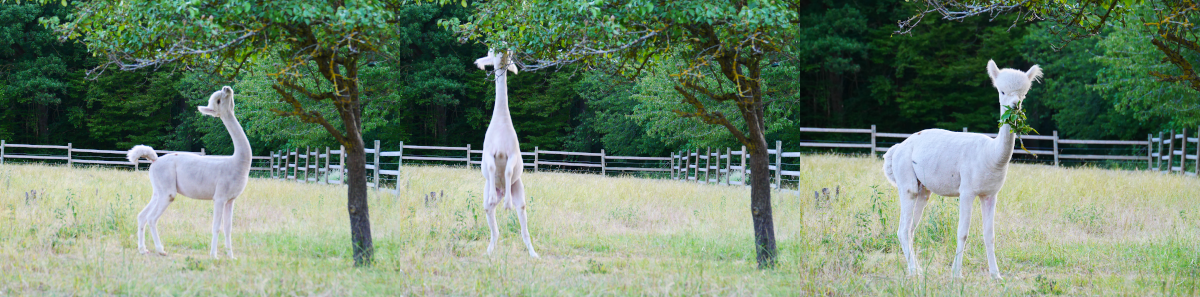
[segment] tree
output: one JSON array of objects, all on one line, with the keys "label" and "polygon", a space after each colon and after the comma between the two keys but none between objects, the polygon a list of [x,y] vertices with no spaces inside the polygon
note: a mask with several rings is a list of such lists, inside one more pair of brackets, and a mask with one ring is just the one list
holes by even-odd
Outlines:
[{"label": "tree", "polygon": [[[1138,30],[1152,37],[1148,40],[1162,55],[1162,61],[1175,66],[1174,70],[1152,69],[1147,73],[1161,82],[1183,84],[1195,91],[1200,91],[1200,69],[1196,69],[1196,63],[1200,63],[1200,25],[1192,21],[1200,18],[1200,1],[1194,0],[1094,0],[1072,1],[1040,0],[994,0],[962,2],[951,0],[925,0],[926,7],[908,20],[900,22],[900,32],[906,32],[918,24],[926,14],[935,12],[942,15],[943,19],[958,20],[981,15],[997,16],[1001,14],[1015,13],[1028,20],[1043,20],[1055,23],[1052,31],[1058,36],[1060,42],[1056,49],[1068,43],[1100,34],[1107,28],[1118,25],[1124,28]],[[1200,103],[1196,95],[1179,99],[1192,106]],[[1167,102],[1148,102],[1154,104]],[[1019,20],[1014,20],[1014,27]]]},{"label": "tree", "polygon": [[[371,62],[388,58],[383,54],[395,40],[401,40],[398,18],[419,5],[413,1],[228,1],[213,3],[142,0],[138,1],[97,1],[75,2],[76,14],[64,21],[54,17],[45,20],[47,25],[54,26],[68,38],[80,38],[94,54],[107,60],[91,74],[98,74],[111,67],[128,70],[160,67],[167,64],[208,69],[233,79],[250,64],[271,63],[271,88],[288,106],[274,111],[281,116],[295,117],[303,122],[319,125],[347,150],[347,201],[355,266],[370,265],[374,259],[367,200],[364,143],[362,136],[363,108],[360,69]],[[336,112],[341,128],[334,125],[338,122],[327,117]]]},{"label": "tree", "polygon": [[[502,0],[479,3],[476,14],[467,20],[449,20],[444,23],[459,32],[464,39],[478,40],[499,50],[510,49],[518,52],[518,62],[524,70],[531,71],[576,63],[631,78],[638,77],[647,66],[656,63],[681,63],[671,77],[674,89],[692,109],[674,111],[678,116],[697,119],[705,123],[722,126],[751,152],[751,212],[754,226],[756,258],[760,268],[772,268],[777,261],[770,196],[764,114],[762,70],[784,50],[786,28],[797,20],[798,4],[792,1],[720,1],[688,0],[667,2],[638,0],[623,0],[600,2],[579,0],[565,1],[526,1]],[[721,111],[713,110],[710,105],[734,105],[745,124],[737,125]]]},{"label": "tree", "polygon": [[[4,106],[0,116],[0,136],[12,140],[14,135],[26,141],[49,142],[56,110],[62,110],[63,101],[75,85],[68,79],[83,54],[83,48],[74,43],[57,43],[53,31],[40,27],[37,22],[39,18],[65,15],[66,8],[56,5],[41,6],[30,3],[19,4],[5,3],[0,5],[0,46],[0,106]],[[21,134],[14,130],[25,130]]]}]

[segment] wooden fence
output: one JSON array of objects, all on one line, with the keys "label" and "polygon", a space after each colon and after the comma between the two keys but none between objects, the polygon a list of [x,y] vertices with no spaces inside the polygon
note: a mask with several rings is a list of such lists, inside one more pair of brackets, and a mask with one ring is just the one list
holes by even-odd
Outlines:
[{"label": "wooden fence", "polygon": [[[72,142],[65,145],[44,145],[14,144],[8,143],[4,140],[0,140],[0,165],[8,159],[58,160],[65,161],[68,166],[72,167],[76,164],[108,165],[117,166],[130,166],[136,169],[142,164],[150,164],[151,162],[143,158],[139,160],[137,165],[126,160],[127,150],[102,150],[74,148]],[[185,153],[205,155],[205,151],[202,148],[200,152],[196,152],[161,150],[154,150],[160,156],[173,153]],[[253,156],[251,162],[257,161],[261,162],[271,160],[266,156]],[[269,171],[271,167],[252,167],[251,171]],[[18,152],[14,153],[12,149],[24,150],[27,152]],[[52,153],[58,150],[63,150],[62,154]],[[41,153],[30,152],[35,150]]]},{"label": "wooden fence", "polygon": [[[1059,138],[1057,130],[1050,135],[1023,135],[1021,139],[1050,141],[1050,150],[1033,148],[1027,151],[1016,147],[1012,153],[1025,155],[1030,154],[1052,157],[1053,165],[1059,166],[1062,159],[1095,160],[1146,161],[1149,169],[1167,173],[1179,173],[1195,177],[1200,170],[1200,136],[1188,138],[1186,129],[1179,134],[1172,130],[1167,134],[1162,133],[1156,138],[1151,135],[1144,141],[1100,140],[1072,140]],[[749,186],[746,182],[750,170],[745,166],[750,158],[744,146],[735,152],[730,148],[717,148],[695,149],[672,154],[672,179],[694,181],[702,183]],[[898,139],[895,144],[912,135],[908,133],[880,133],[873,124],[870,129],[824,128],[800,128],[798,132],[811,133],[866,134],[870,141],[854,142],[800,142],[792,145],[796,147],[842,149],[865,149],[868,154],[879,156],[891,147],[884,147],[882,139]],[[778,189],[786,177],[799,177],[801,171],[785,170],[785,158],[798,158],[802,156],[802,152],[784,152],[781,141],[776,141],[774,148],[768,148],[768,160],[772,187]],[[1064,145],[1091,145],[1143,147],[1147,155],[1063,154]],[[989,137],[997,137],[996,133],[981,133]],[[1190,146],[1195,154],[1185,154]],[[965,127],[962,132],[970,132]],[[1189,167],[1196,169],[1188,172]]]},{"label": "wooden fence", "polygon": [[[745,186],[749,170],[746,166],[749,157],[744,146],[735,152],[732,148],[707,148],[676,152],[667,157],[610,156],[603,149],[598,153],[539,150],[536,146],[532,152],[522,152],[526,167],[535,172],[547,169],[568,169],[590,171],[606,175],[610,172],[668,172],[672,179],[703,183]],[[1023,139],[1033,141],[1050,141],[1049,149],[1034,147],[1028,151],[1015,149],[1014,154],[1034,154],[1051,157],[1055,166],[1060,165],[1060,159],[1146,161],[1148,168],[1162,172],[1177,173],[1195,176],[1200,170],[1200,135],[1188,138],[1186,129],[1177,134],[1172,130],[1155,137],[1149,134],[1146,141],[1084,140],[1060,139],[1056,130],[1050,135],[1025,135]],[[273,178],[293,180],[304,183],[341,184],[344,179],[345,155],[343,148],[323,147],[274,151],[267,156],[254,156],[253,161],[260,166],[251,168]],[[366,149],[369,187],[377,187],[381,178],[398,177],[405,162],[439,162],[443,164],[461,164],[468,167],[480,164],[482,150],[472,150],[470,144],[462,147],[406,145],[401,143],[392,151],[385,151],[377,139],[372,147]],[[75,163],[88,164],[136,166],[124,160],[126,151],[79,149],[72,146],[13,144],[0,140],[0,164],[9,159],[63,160],[70,166]],[[872,125],[870,129],[830,128],[799,128],[799,133],[836,133],[868,136],[870,141],[848,142],[827,142],[807,141],[791,144],[796,147],[862,150],[874,156],[887,151],[891,145],[911,136],[906,133],[881,133]],[[779,188],[786,179],[800,176],[800,170],[787,170],[785,161],[801,157],[803,152],[784,152],[782,141],[776,141],[774,148],[767,149],[772,188]],[[1097,145],[1131,147],[1140,151],[1144,146],[1146,155],[1063,154],[1064,146]],[[23,153],[13,153],[11,149],[48,151],[64,150],[66,155]],[[640,167],[627,165],[631,161],[641,161]],[[178,152],[158,150],[159,155]],[[397,162],[381,163],[381,157]],[[430,153],[435,155],[413,154],[413,152]],[[1196,154],[1187,154],[1189,147]],[[995,133],[983,133],[994,138]],[[205,154],[203,150],[191,153]],[[118,155],[113,158],[101,155]],[[149,164],[145,159],[139,164]]]},{"label": "wooden fence", "polygon": [[[481,164],[482,150],[472,150],[469,144],[462,147],[406,145],[401,142],[394,151],[385,151],[377,139],[373,147],[365,149],[367,162],[368,186],[376,188],[381,178],[397,178],[400,174],[400,168],[407,162],[438,162],[442,164],[459,164],[468,167]],[[602,150],[598,153],[541,150],[536,146],[532,152],[522,152],[526,168],[535,172],[548,169],[585,169],[599,170],[602,175],[611,172],[671,172],[666,163],[673,159],[669,157],[612,156]],[[310,148],[285,150],[270,153],[271,177],[292,180],[325,184],[341,184],[344,179],[345,153],[344,147],[334,149],[328,147],[314,149]],[[656,162],[664,164],[646,167],[616,166],[610,160],[634,160]],[[593,158],[599,162],[589,162],[577,160],[568,160],[572,157]],[[437,152],[437,155],[428,155],[414,154],[413,152]],[[394,158],[394,163],[383,163],[380,158]],[[547,156],[557,157],[557,160],[547,160]],[[384,169],[392,166],[396,169]],[[455,151],[460,155],[454,156]]]}]

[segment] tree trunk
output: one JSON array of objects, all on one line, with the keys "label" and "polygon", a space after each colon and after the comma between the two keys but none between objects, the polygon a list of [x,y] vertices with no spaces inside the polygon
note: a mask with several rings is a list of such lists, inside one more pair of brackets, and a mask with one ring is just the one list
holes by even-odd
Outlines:
[{"label": "tree trunk", "polygon": [[[757,262],[760,269],[771,269],[775,267],[777,255],[771,203],[769,162],[768,148],[761,125],[749,125],[748,136],[754,145],[748,146],[751,156],[750,162],[751,176],[751,208],[757,258]],[[763,122],[762,117],[756,118],[746,118],[747,122]]]},{"label": "tree trunk", "polygon": [[37,111],[37,122],[36,133],[37,139],[43,143],[47,143],[49,134],[48,131],[48,125],[49,109],[48,104],[40,103],[35,103]]},{"label": "tree trunk", "polygon": [[347,133],[353,145],[346,147],[347,153],[347,181],[348,187],[347,202],[352,239],[354,260],[356,266],[369,266],[373,261],[373,248],[369,216],[367,193],[364,143],[361,138],[361,133],[352,130]]}]

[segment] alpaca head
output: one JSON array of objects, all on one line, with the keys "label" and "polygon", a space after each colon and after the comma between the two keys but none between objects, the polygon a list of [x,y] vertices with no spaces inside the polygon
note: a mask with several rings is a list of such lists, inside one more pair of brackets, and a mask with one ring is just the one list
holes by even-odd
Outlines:
[{"label": "alpaca head", "polygon": [[1020,106],[1031,86],[1032,81],[1039,80],[1042,76],[1042,71],[1038,65],[1034,65],[1027,72],[1009,68],[999,69],[993,60],[989,60],[987,67],[987,72],[999,94],[999,100],[1003,113],[1004,106]]},{"label": "alpaca head", "polygon": [[234,94],[232,88],[228,86],[224,86],[221,90],[214,92],[210,97],[208,106],[199,106],[198,110],[203,114],[219,118],[234,115],[234,103],[233,96]]},{"label": "alpaca head", "polygon": [[[512,60],[513,52],[509,51],[500,55],[496,55],[493,50],[489,49],[488,55],[478,59],[474,62],[481,70],[486,70],[486,66],[492,66],[497,69],[506,69],[515,74],[519,72],[515,64]],[[502,71],[497,71],[496,75],[499,75],[503,73]]]}]

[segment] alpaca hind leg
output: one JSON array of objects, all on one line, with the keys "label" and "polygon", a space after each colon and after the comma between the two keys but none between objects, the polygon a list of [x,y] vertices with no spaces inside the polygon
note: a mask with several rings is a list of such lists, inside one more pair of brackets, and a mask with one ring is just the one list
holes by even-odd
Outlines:
[{"label": "alpaca hind leg", "polygon": [[994,251],[994,237],[993,228],[995,205],[998,197],[994,194],[981,197],[981,210],[983,221],[983,235],[988,259],[989,271],[992,278],[998,280],[1002,278],[998,268]]},{"label": "alpaca hind leg", "polygon": [[916,248],[915,241],[915,230],[923,218],[923,213],[930,197],[930,191],[922,188],[918,190],[914,197],[912,205],[910,207],[909,224],[907,230],[909,241],[909,247],[913,256],[913,265],[918,274],[920,274],[922,269],[919,259],[919,252]]},{"label": "alpaca hind leg", "polygon": [[137,219],[138,225],[137,233],[138,245],[138,252],[141,254],[146,254],[149,252],[145,245],[145,230],[150,220],[150,215],[155,208],[157,197],[152,195],[152,199],[150,201],[138,215]]},{"label": "alpaca hind leg", "polygon": [[907,267],[907,274],[911,276],[917,274],[912,247],[911,235],[908,231],[909,228],[914,200],[913,194],[901,189],[899,192],[900,215],[897,230],[897,235],[905,260]]},{"label": "alpaca hind leg", "polygon": [[518,217],[521,227],[521,233],[523,241],[531,257],[536,258],[540,257],[535,251],[532,245],[527,226],[526,206],[527,206],[525,199],[525,194],[522,181],[519,180],[511,186],[512,197],[510,201],[518,211]]},{"label": "alpaca hind leg", "polygon": [[952,277],[959,278],[963,278],[962,267],[962,262],[969,232],[971,212],[971,207],[977,195],[963,192],[959,199],[960,204],[959,208],[960,212],[959,223],[956,239],[957,245],[954,261],[952,267]]},{"label": "alpaca hind leg", "polygon": [[213,215],[212,238],[210,252],[210,256],[215,259],[219,258],[218,253],[219,233],[224,211],[224,206],[227,200],[214,198],[213,200],[214,206]]},{"label": "alpaca hind leg", "polygon": [[234,203],[235,199],[231,199],[224,204],[223,218],[223,231],[225,235],[225,240],[228,257],[231,259],[236,259],[233,252],[231,236],[232,232],[232,222]]},{"label": "alpaca hind leg", "polygon": [[491,255],[493,252],[499,235],[498,228],[495,216],[495,209],[499,202],[499,196],[493,180],[489,179],[485,182],[484,207],[490,232],[490,239],[486,254]]},{"label": "alpaca hind leg", "polygon": [[153,207],[147,215],[148,222],[147,223],[149,229],[156,248],[157,253],[166,257],[167,254],[161,241],[159,235],[157,228],[157,222],[165,210],[169,205],[173,199],[174,194],[168,195],[157,195],[153,198],[151,203]]}]

